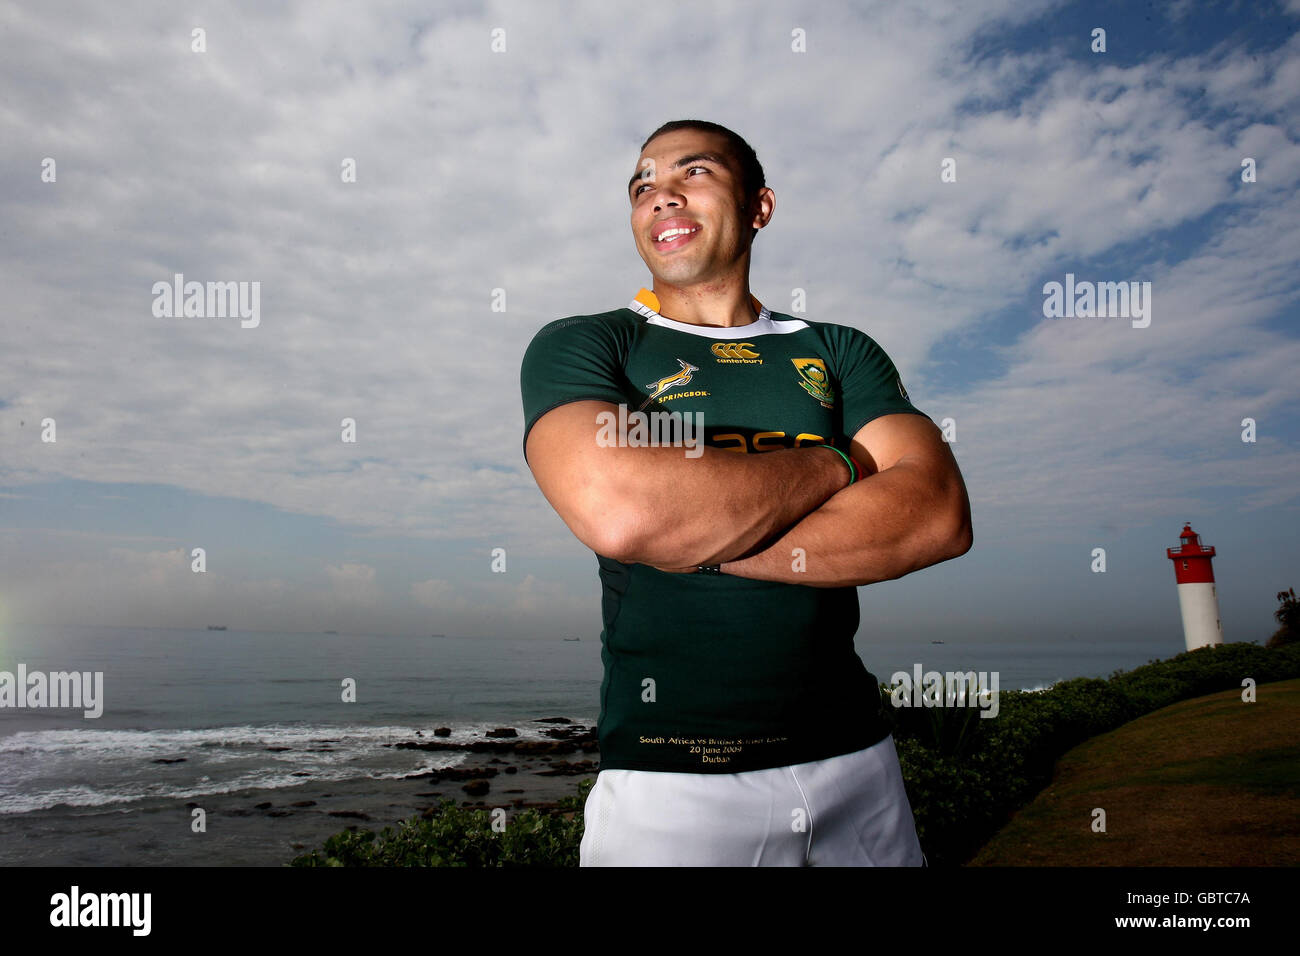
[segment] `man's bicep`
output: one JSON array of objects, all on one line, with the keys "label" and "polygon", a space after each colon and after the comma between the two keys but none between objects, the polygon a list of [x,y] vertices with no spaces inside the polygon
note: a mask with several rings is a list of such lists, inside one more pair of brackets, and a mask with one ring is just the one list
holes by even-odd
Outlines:
[{"label": "man's bicep", "polygon": [[607,413],[617,419],[618,406],[610,402],[591,400],[579,400],[562,404],[542,414],[529,430],[525,444],[525,455],[540,490],[565,523],[583,543],[598,553],[608,553],[611,516],[603,494],[601,446],[597,440],[602,428],[601,413]]},{"label": "man's bicep", "polygon": [[940,430],[929,417],[908,412],[881,415],[864,424],[852,438],[851,445],[853,455],[871,475],[892,467],[904,458],[926,461],[935,466],[950,466],[955,471],[956,462],[947,443],[943,441]]},{"label": "man's bicep", "polygon": [[964,553],[971,545],[971,519],[968,493],[951,448],[934,422],[926,416],[909,413],[881,415],[862,426],[852,440],[852,452],[867,472],[874,474],[900,465],[916,469],[919,478],[914,486],[925,506],[927,517],[933,518],[939,535],[957,548],[955,554]]}]

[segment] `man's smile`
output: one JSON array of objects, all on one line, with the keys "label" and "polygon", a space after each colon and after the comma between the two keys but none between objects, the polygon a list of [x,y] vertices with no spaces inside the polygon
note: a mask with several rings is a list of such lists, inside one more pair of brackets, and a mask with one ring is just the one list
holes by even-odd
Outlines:
[{"label": "man's smile", "polygon": [[698,222],[681,217],[674,217],[656,224],[652,234],[652,240],[654,248],[661,251],[667,251],[679,248],[689,243],[702,228]]}]

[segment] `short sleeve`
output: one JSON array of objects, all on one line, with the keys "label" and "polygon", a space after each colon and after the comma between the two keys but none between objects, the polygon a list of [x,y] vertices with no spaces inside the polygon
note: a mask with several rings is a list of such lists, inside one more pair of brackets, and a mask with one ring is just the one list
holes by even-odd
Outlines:
[{"label": "short sleeve", "polygon": [[848,326],[834,327],[838,345],[837,374],[841,396],[842,422],[845,436],[851,440],[864,425],[878,417],[889,414],[905,413],[926,415],[912,404],[895,366],[885,351],[866,333]]},{"label": "short sleeve", "polygon": [[546,412],[565,403],[582,400],[601,400],[617,404],[629,401],[624,385],[623,360],[624,349],[620,344],[619,330],[608,320],[600,316],[576,316],[551,322],[538,331],[527,348],[521,365],[520,380],[523,406],[525,459],[527,437],[533,425]]}]

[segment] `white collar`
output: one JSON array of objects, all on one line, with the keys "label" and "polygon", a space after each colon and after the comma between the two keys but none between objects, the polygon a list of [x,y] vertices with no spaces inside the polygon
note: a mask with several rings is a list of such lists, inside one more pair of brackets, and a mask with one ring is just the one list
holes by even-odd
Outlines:
[{"label": "white collar", "polygon": [[665,317],[659,313],[659,300],[653,291],[642,288],[626,307],[646,318],[646,323],[715,339],[732,338],[739,336],[752,337],[767,334],[784,334],[808,327],[803,320],[773,320],[769,309],[761,304],[754,296],[750,296],[751,303],[758,311],[757,321],[742,326],[722,327],[701,325],[683,322]]}]

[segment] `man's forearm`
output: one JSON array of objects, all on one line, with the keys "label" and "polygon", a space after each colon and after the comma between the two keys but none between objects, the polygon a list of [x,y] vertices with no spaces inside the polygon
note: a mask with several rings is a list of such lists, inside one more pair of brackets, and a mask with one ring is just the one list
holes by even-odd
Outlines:
[{"label": "man's forearm", "polygon": [[763,550],[741,560],[723,563],[722,573],[755,579],[825,587],[857,586],[895,578],[963,554],[971,545],[969,504],[961,481],[939,480],[920,464],[902,462],[840,491]]},{"label": "man's forearm", "polygon": [[674,567],[719,563],[747,555],[815,509],[848,484],[849,472],[842,458],[828,448],[809,447],[745,454],[705,446],[700,457],[686,458],[681,448],[663,447],[609,448],[608,464],[602,473],[601,491],[619,523],[617,554],[608,555],[622,561]]}]

